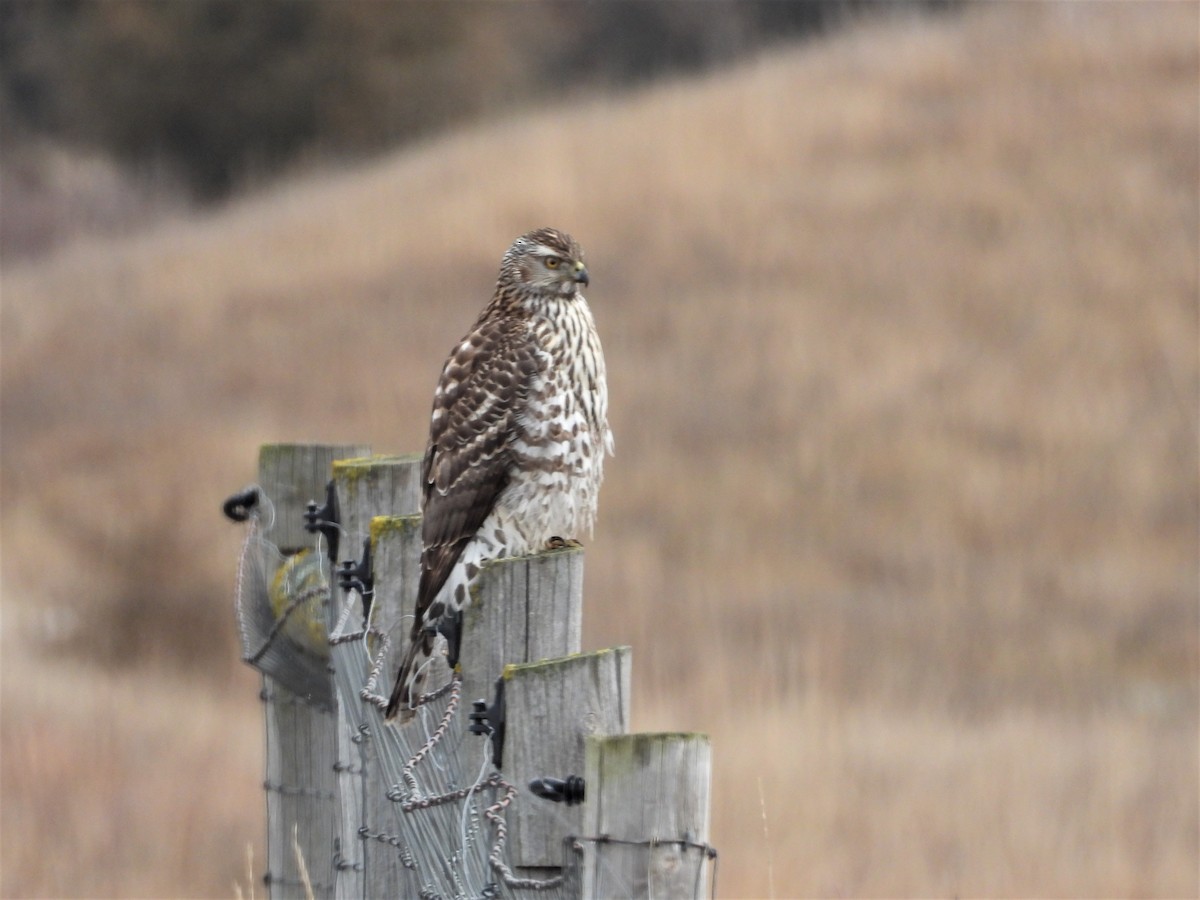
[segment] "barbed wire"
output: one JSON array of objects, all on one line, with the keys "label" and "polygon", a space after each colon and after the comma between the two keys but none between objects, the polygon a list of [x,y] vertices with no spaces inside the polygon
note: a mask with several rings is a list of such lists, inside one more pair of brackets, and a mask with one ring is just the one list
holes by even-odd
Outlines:
[{"label": "barbed wire", "polygon": [[[712,862],[712,875],[709,886],[709,896],[715,900],[717,887],[717,867],[719,856],[716,848],[711,845],[683,839],[674,839],[650,838],[637,840],[617,838],[609,835],[569,836],[563,840],[574,850],[581,853],[583,843],[590,843],[598,846],[614,846],[644,848],[651,851],[660,846],[675,846],[685,851],[692,849],[699,851],[702,855],[701,865],[697,866],[693,896],[698,895],[704,870],[703,862]],[[612,873],[612,868],[602,864],[597,866],[597,871]]]}]

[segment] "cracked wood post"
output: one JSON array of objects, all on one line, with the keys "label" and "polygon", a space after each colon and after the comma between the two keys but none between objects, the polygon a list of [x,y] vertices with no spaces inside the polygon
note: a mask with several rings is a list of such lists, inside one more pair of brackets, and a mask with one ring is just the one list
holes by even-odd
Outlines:
[{"label": "cracked wood post", "polygon": [[460,660],[463,676],[463,698],[467,705],[478,699],[494,700],[496,682],[508,664],[532,662],[578,653],[581,645],[583,566],[584,556],[582,548],[575,547],[485,563],[464,614]]},{"label": "cracked wood post", "polygon": [[[370,721],[355,690],[358,673],[334,671],[339,684],[338,723],[340,818],[340,848],[343,866],[337,874],[336,895],[340,900],[365,900],[376,897],[397,897],[412,893],[412,885],[405,882],[396,861],[396,850],[362,839],[360,828],[373,832],[387,831],[395,813],[386,795],[390,782],[383,771],[377,745],[368,735],[359,735],[357,724]],[[389,611],[399,605],[402,579],[391,579],[393,542],[385,541],[381,550],[380,529],[389,524],[418,523],[420,455],[378,456],[340,460],[333,468],[345,536],[340,554],[343,559],[361,560],[364,539],[370,540],[376,569],[376,603]],[[361,607],[356,607],[349,631],[361,627]],[[340,610],[345,594],[334,584],[335,608]],[[347,658],[335,649],[334,661]],[[412,537],[406,543],[411,553]]]},{"label": "cracked wood post", "polygon": [[[337,826],[337,783],[334,769],[337,753],[334,710],[311,704],[308,699],[297,695],[268,675],[263,675],[263,689],[266,743],[267,863],[267,888],[271,898],[304,896],[297,852],[302,856],[315,897],[331,897],[334,883],[333,849]],[[334,459],[370,452],[364,445],[325,445],[273,444],[260,447],[258,481],[263,493],[273,506],[273,521],[267,516],[264,538],[277,546],[285,555],[313,545],[313,536],[304,529],[304,513],[309,500],[322,502]]]},{"label": "cracked wood post", "polygon": [[538,797],[528,788],[531,779],[546,777],[564,780],[570,775],[584,776],[586,736],[623,734],[628,730],[629,714],[631,651],[628,646],[611,649],[507,667],[504,674],[507,723],[504,757],[504,775],[520,791],[508,814],[511,860],[520,876],[544,878],[555,874],[564,864],[564,836],[582,834],[582,806],[557,803]]},{"label": "cracked wood post", "polygon": [[699,898],[706,896],[706,858],[702,850],[669,842],[682,840],[695,844],[708,844],[711,747],[707,734],[671,733],[592,737],[586,739],[586,798],[583,809],[583,836],[612,838],[612,842],[581,841],[583,860],[582,897],[605,897],[609,896]]},{"label": "cracked wood post", "polygon": [[[510,664],[535,663],[579,653],[581,644],[583,567],[584,555],[582,548],[575,547],[527,556],[502,559],[485,564],[464,615],[460,663],[462,671],[464,712],[469,712],[474,701],[484,699],[490,707],[495,700],[496,686]],[[511,833],[506,852],[517,877],[546,878],[561,874],[561,850],[550,865],[526,866],[530,857],[521,850],[519,839]],[[506,735],[500,772],[518,789],[518,803],[527,802],[528,784],[514,779],[510,741],[527,746],[539,736],[515,734],[523,725],[512,725],[514,730]]]}]

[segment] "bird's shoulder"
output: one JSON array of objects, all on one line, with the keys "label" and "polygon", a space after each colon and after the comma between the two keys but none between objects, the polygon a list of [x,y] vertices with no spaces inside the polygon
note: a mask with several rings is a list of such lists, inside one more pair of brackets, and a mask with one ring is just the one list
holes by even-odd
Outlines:
[{"label": "bird's shoulder", "polygon": [[452,349],[447,358],[435,394],[435,409],[460,407],[465,414],[496,394],[503,397],[521,389],[537,372],[540,360],[538,343],[527,320],[510,316],[483,315]]},{"label": "bird's shoulder", "polygon": [[434,394],[429,437],[423,469],[425,484],[445,490],[470,470],[503,469],[506,465],[506,452],[513,423],[526,407],[530,384],[534,382],[545,362],[526,320],[519,317],[494,315],[487,310],[449,353]]}]

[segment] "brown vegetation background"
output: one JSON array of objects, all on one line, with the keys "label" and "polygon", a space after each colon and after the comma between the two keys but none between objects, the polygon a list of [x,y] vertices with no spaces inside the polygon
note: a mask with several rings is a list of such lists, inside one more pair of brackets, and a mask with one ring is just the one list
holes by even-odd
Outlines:
[{"label": "brown vegetation background", "polygon": [[[499,256],[516,234],[544,223],[569,229],[588,248],[592,303],[608,354],[616,444],[587,561],[585,644],[634,646],[635,727],[710,732],[715,752],[713,824],[722,896],[1195,896],[1198,892],[1197,279],[1199,10],[1196,4],[990,4],[955,17],[870,23],[801,48],[770,51],[727,70],[613,94],[567,97],[348,168],[313,172],[203,212],[154,210],[151,226],[126,235],[81,237],[35,259],[5,258],[2,276],[3,550],[0,889],[4,896],[229,895],[262,870],[261,736],[256,677],[236,660],[230,599],[239,531],[219,517],[220,500],[252,479],[260,442],[369,440],[378,452],[420,450],[433,382],[444,355],[488,296]],[[46,158],[77,178],[81,162]]]}]

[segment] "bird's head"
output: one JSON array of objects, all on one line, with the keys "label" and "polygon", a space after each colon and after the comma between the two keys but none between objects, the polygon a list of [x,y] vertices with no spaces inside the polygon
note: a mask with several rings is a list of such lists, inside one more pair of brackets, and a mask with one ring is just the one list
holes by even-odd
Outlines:
[{"label": "bird's head", "polygon": [[503,258],[500,273],[500,285],[516,285],[539,293],[570,297],[589,282],[589,275],[583,260],[582,249],[570,235],[552,228],[542,228],[524,235],[515,241]]}]

